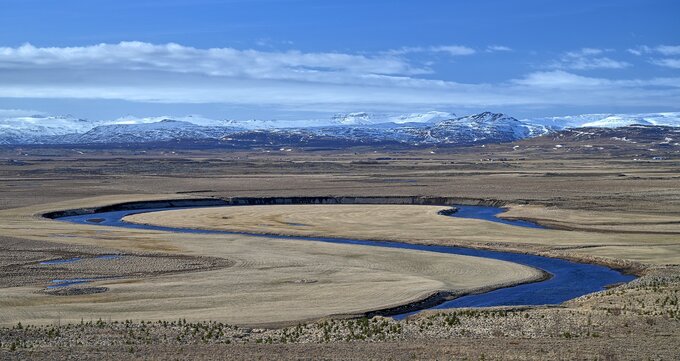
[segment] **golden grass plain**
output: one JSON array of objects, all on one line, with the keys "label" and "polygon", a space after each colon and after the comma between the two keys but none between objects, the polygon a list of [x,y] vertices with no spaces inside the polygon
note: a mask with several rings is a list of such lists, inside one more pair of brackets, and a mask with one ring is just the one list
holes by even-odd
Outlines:
[{"label": "golden grass plain", "polygon": [[[215,255],[215,244],[236,244],[246,239],[269,247],[275,254],[281,244],[263,237],[196,235],[175,235],[167,233],[116,229],[92,225],[74,225],[41,218],[43,212],[133,201],[189,197],[351,195],[361,196],[414,195],[450,196],[471,201],[481,199],[500,200],[511,208],[504,216],[534,219],[574,230],[532,230],[473,220],[463,220],[436,215],[437,208],[373,206],[337,217],[342,208],[322,208],[323,212],[306,208],[280,214],[284,208],[263,209],[252,207],[225,209],[233,219],[220,219],[219,227],[256,232],[395,240],[422,243],[437,243],[539,253],[597,261],[622,259],[649,265],[679,264],[680,243],[674,221],[680,214],[680,185],[677,161],[635,162],[621,159],[587,158],[572,159],[554,154],[536,158],[522,159],[525,155],[513,151],[465,150],[432,155],[415,152],[292,152],[288,154],[268,154],[253,152],[189,151],[166,152],[151,151],[134,155],[128,152],[85,151],[75,156],[70,150],[22,149],[0,151],[3,157],[21,157],[22,165],[0,165],[0,232],[5,236],[66,244],[93,245],[123,252],[155,252],[196,255]],[[350,292],[358,296],[348,305],[312,314],[316,315],[376,308],[415,300],[441,288],[447,273],[434,275],[418,272],[407,273],[401,282],[409,287],[409,292],[381,295],[371,301],[361,296],[373,283],[360,283]],[[158,284],[154,290],[163,289],[162,283],[185,276],[169,275],[125,284],[121,281],[105,281],[114,292],[118,286],[130,305],[144,305],[155,298],[135,300],[133,289],[138,284]],[[42,313],[27,318],[45,323],[60,318],[58,308],[46,301]],[[31,300],[47,298],[35,292],[37,286],[29,286],[14,296],[14,305],[24,296]],[[408,277],[422,278],[427,286],[413,287]],[[101,306],[103,317],[125,317]],[[294,284],[305,288],[321,287],[318,282]],[[256,257],[230,251],[225,257]],[[196,311],[196,317],[212,317],[208,311]],[[260,322],[244,316],[238,322]],[[313,264],[314,257],[296,255]],[[335,260],[341,265],[346,257],[341,254]],[[310,224],[306,227],[296,227],[286,223]],[[287,222],[275,222],[277,215]],[[152,314],[142,310],[140,317]],[[189,225],[195,227],[208,219]],[[6,316],[7,323],[17,319]],[[397,256],[405,262],[411,258]]]},{"label": "golden grass plain", "polygon": [[150,196],[110,196],[0,211],[0,232],[6,236],[70,244],[102,246],[124,252],[166,252],[186,255],[217,257],[229,260],[232,265],[218,270],[155,276],[141,274],[139,278],[110,279],[97,281],[93,285],[109,287],[109,292],[98,294],[57,297],[38,292],[44,286],[32,285],[0,289],[0,324],[9,325],[18,322],[37,324],[60,322],[78,322],[82,319],[141,320],[175,320],[181,317],[190,320],[213,320],[243,325],[281,325],[332,316],[355,315],[370,311],[398,306],[422,299],[438,291],[450,291],[460,294],[538,279],[543,274],[535,269],[512,263],[482,258],[404,250],[236,235],[183,234],[66,223],[39,217],[45,211],[111,204],[111,200],[122,201],[168,199],[169,195]]},{"label": "golden grass plain", "polygon": [[[554,140],[540,140],[480,147],[421,150],[352,149],[342,150],[245,151],[165,148],[123,149],[100,149],[73,147],[0,147],[0,169],[0,266],[37,271],[37,260],[88,253],[93,243],[107,252],[118,250],[132,254],[199,254],[213,250],[193,251],[199,241],[237,243],[244,239],[202,237],[185,244],[187,238],[158,233],[65,224],[36,217],[41,212],[134,200],[189,197],[382,196],[448,196],[470,203],[488,199],[511,206],[508,217],[532,218],[573,231],[553,230],[546,234],[556,238],[533,237],[496,228],[493,238],[471,233],[478,240],[415,239],[411,242],[455,244],[607,263],[625,258],[642,262],[642,277],[626,285],[575,299],[554,308],[531,308],[510,319],[468,317],[462,322],[459,334],[426,318],[428,311],[404,324],[422,330],[391,342],[374,338],[363,341],[325,343],[319,337],[293,344],[240,343],[235,337],[230,345],[203,342],[199,333],[194,342],[182,339],[171,345],[155,337],[152,342],[129,335],[125,325],[108,323],[105,327],[68,325],[59,310],[64,305],[75,322],[97,320],[97,313],[81,317],[96,295],[59,297],[35,293],[51,273],[43,273],[21,289],[0,282],[0,301],[5,294],[15,294],[13,308],[27,300],[44,302],[22,323],[49,323],[42,334],[34,329],[3,328],[1,358],[91,358],[100,355],[122,359],[224,358],[261,359],[334,358],[339,359],[448,359],[452,357],[478,359],[677,359],[678,306],[664,301],[678,299],[678,266],[658,266],[665,263],[677,265],[678,241],[674,221],[680,218],[680,160],[678,150],[665,152],[663,161],[650,160],[659,153],[627,142],[610,149],[582,152],[580,146],[561,142],[565,147],[554,149]],[[203,317],[209,310],[189,305],[198,295],[182,296],[184,275],[149,276],[142,273],[130,280],[107,281],[110,292],[99,294],[105,300],[118,286],[129,298],[115,300],[140,309],[139,314],[105,310],[106,303],[95,305],[105,312],[100,317],[157,316],[149,309],[170,304],[171,313],[181,306],[190,317]],[[160,337],[168,328],[147,323],[130,326],[136,330],[145,329]],[[35,346],[15,353],[6,351],[13,342],[21,345],[35,341]],[[31,236],[53,245],[35,250]],[[347,286],[347,293],[366,295],[368,291]],[[583,232],[576,240],[592,246],[564,245]],[[251,237],[249,242],[269,244],[265,237]],[[62,337],[54,339],[48,330],[60,329]],[[311,333],[326,323],[308,323]],[[10,321],[13,317],[0,306],[0,314]],[[300,283],[302,291],[319,283]],[[320,259],[342,260],[337,253]],[[406,286],[409,281],[400,273],[394,273]],[[149,292],[161,286],[169,294]],[[71,297],[85,306],[68,305]],[[250,338],[264,337],[254,329]],[[284,333],[287,329],[265,331],[274,334]],[[202,273],[187,273],[187,281]],[[443,315],[455,314],[458,310],[446,310]],[[506,233],[515,239],[504,243]],[[217,289],[208,291],[215,294],[228,291]],[[486,233],[486,228],[476,225],[475,229]],[[147,298],[138,300],[135,292]]]},{"label": "golden grass plain", "polygon": [[[445,216],[437,213],[450,207],[442,206],[405,205],[264,205],[260,206],[215,207],[136,214],[125,218],[129,222],[185,228],[198,228],[255,233],[382,240],[460,245],[490,245],[502,243],[546,250],[568,250],[572,252],[650,264],[680,264],[680,224],[669,223],[676,218],[660,215],[639,215],[589,211],[559,210],[535,206],[509,205],[509,212],[501,215],[536,220],[550,224],[556,224],[577,230],[538,229],[521,227],[481,220]],[[631,221],[644,222],[656,231],[655,224],[662,223],[671,234],[648,232],[642,236],[638,232],[630,233]],[[589,227],[602,227],[602,223],[607,225],[606,230],[601,228],[596,232]],[[640,231],[645,232],[646,228],[641,226]]]}]

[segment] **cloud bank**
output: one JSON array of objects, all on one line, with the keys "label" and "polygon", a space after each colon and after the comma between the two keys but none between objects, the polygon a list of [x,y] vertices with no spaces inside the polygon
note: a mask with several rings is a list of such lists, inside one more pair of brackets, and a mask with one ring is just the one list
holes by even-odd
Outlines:
[{"label": "cloud bank", "polygon": [[577,51],[566,52],[556,61],[551,64],[551,68],[560,69],[585,70],[602,69],[623,69],[631,66],[630,63],[613,59],[603,55],[610,51],[605,49],[587,48],[583,48]]},{"label": "cloud bank", "polygon": [[[250,106],[274,106],[279,108],[324,110],[385,108],[394,109],[422,106],[479,107],[568,105],[630,105],[664,107],[680,103],[680,78],[624,79],[617,80],[579,75],[573,71],[602,68],[616,69],[628,67],[628,63],[610,59],[605,50],[585,48],[575,52],[565,53],[550,71],[540,71],[493,83],[463,83],[439,78],[434,71],[409,59],[408,54],[421,53],[442,53],[453,56],[479,56],[491,52],[509,52],[510,48],[496,45],[479,52],[474,49],[458,45],[406,48],[369,55],[334,52],[264,51],[223,48],[202,49],[174,44],[154,44],[139,42],[124,42],[116,44],[102,44],[80,47],[38,47],[28,44],[18,47],[0,47],[0,98],[40,98],[111,99],[141,102],[194,104],[213,103]],[[676,47],[669,46],[651,50],[661,54],[675,55]],[[678,66],[671,62],[664,66]]]},{"label": "cloud bank", "polygon": [[474,49],[466,46],[458,45],[439,45],[441,46],[418,47],[404,47],[397,49],[393,49],[386,52],[386,54],[393,55],[403,55],[417,53],[444,53],[451,56],[461,56],[472,55],[478,52]]},{"label": "cloud bank", "polygon": [[660,45],[652,47],[644,45],[629,49],[628,52],[634,55],[640,56],[644,55],[661,56],[666,56],[663,58],[653,57],[648,59],[650,63],[660,66],[675,69],[680,69],[680,57],[672,58],[672,56],[680,56],[680,45]]}]

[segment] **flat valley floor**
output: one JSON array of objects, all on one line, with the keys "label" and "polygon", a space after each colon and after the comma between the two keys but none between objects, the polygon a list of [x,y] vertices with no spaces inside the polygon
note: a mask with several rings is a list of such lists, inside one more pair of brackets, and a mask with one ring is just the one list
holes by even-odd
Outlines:
[{"label": "flat valley floor", "polygon": [[[639,161],[629,152],[601,154],[570,152],[568,147],[516,150],[509,146],[416,150],[378,150],[374,149],[263,151],[82,149],[33,147],[0,149],[0,324],[0,355],[2,359],[56,358],[184,359],[188,358],[275,359],[678,359],[680,351],[680,155]],[[131,221],[263,233],[359,238],[454,245],[539,254],[607,265],[641,276],[636,281],[554,306],[428,311],[406,320],[355,318],[363,312],[418,300],[438,289],[464,291],[532,279],[532,270],[513,264],[478,262],[459,257],[291,242],[256,237],[192,236],[71,225],[38,217],[42,212],[140,200],[219,197],[286,197],[291,196],[447,196],[468,204],[493,203],[510,208],[504,217],[534,220],[555,229],[532,230],[474,220],[454,220],[435,214],[441,207],[379,205],[238,207],[215,210],[172,211],[176,215],[141,214]],[[44,288],[54,279],[107,277],[89,287],[91,294],[64,294]],[[39,262],[78,257],[83,261],[47,268]],[[101,262],[97,256],[125,253],[124,258]],[[90,310],[113,305],[102,319]],[[474,277],[458,270],[475,268]],[[316,281],[328,278],[330,287]],[[290,302],[304,292],[301,302]]]}]

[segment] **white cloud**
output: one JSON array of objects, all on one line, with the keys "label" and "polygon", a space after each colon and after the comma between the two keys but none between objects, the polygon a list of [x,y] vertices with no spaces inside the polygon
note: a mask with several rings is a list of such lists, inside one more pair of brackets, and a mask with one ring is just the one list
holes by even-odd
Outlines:
[{"label": "white cloud", "polygon": [[441,46],[417,47],[404,47],[397,49],[389,50],[386,54],[398,55],[402,55],[414,53],[439,53],[437,52],[446,53],[452,56],[462,56],[475,54],[476,50],[472,48],[464,46],[458,45],[439,45]]},{"label": "white cloud", "polygon": [[583,48],[577,51],[566,52],[557,60],[551,63],[548,67],[555,69],[591,70],[596,69],[623,69],[631,66],[631,64],[626,62],[612,59],[602,55],[610,51],[605,49]]},{"label": "white cloud", "polygon": [[627,51],[634,55],[653,54],[655,53],[667,56],[680,55],[680,45],[660,45],[653,47],[643,45],[637,47],[628,49]]},{"label": "white cloud", "polygon": [[455,45],[450,45],[446,46],[441,46],[431,47],[429,51],[436,52],[443,52],[453,56],[473,55],[477,52],[473,49],[468,47]]},{"label": "white cloud", "polygon": [[510,47],[498,45],[491,45],[486,48],[487,53],[488,52],[510,52],[514,50]]},{"label": "white cloud", "polygon": [[632,54],[637,56],[641,56],[641,55],[655,52],[654,48],[644,45],[640,46],[638,46],[634,48],[630,48],[626,50]]},{"label": "white cloud", "polygon": [[675,69],[680,69],[680,59],[676,58],[664,58],[660,59],[653,59],[650,61],[654,64]]},{"label": "white cloud", "polygon": [[680,45],[661,45],[657,47],[656,46],[656,51],[662,54],[667,56],[672,55],[680,55]]},{"label": "white cloud", "polygon": [[531,87],[552,88],[558,88],[589,87],[601,85],[604,83],[601,79],[581,76],[559,70],[558,71],[536,72],[529,74],[523,78],[513,80],[517,84]]},{"label": "white cloud", "polygon": [[560,70],[555,71],[541,72],[531,73],[522,78],[513,80],[513,83],[530,87],[545,88],[551,88],[562,91],[599,88],[614,91],[624,89],[638,89],[642,95],[648,88],[663,88],[673,93],[680,88],[680,78],[662,78],[640,79],[623,79],[615,80],[603,78],[591,77],[582,76]]},{"label": "white cloud", "polygon": [[0,69],[17,69],[34,68],[51,69],[56,68],[79,69],[109,69],[187,73],[197,73],[213,76],[243,76],[261,79],[305,79],[304,73],[309,73],[386,74],[419,74],[425,70],[412,67],[404,60],[388,56],[370,57],[359,55],[336,53],[305,53],[297,51],[277,52],[266,52],[254,50],[240,50],[232,48],[221,48],[199,49],[171,43],[162,45],[139,42],[122,42],[118,44],[101,44],[83,47],[57,47],[41,48],[28,44],[16,48],[0,47]]},{"label": "white cloud", "polygon": [[643,50],[642,50],[639,48],[630,48],[626,50],[633,55],[639,56],[643,54]]},{"label": "white cloud", "polygon": [[608,51],[604,49],[592,48],[583,48],[578,51],[574,52],[569,52],[566,54],[573,56],[578,56],[595,55],[599,55],[604,53]]},{"label": "white cloud", "polygon": [[[629,49],[627,51],[634,55],[641,56],[647,54],[651,55],[672,56],[680,55],[680,45],[660,45],[653,47],[644,45]],[[649,58],[648,61],[653,64],[664,67],[676,69],[680,69],[680,59],[676,58]]]},{"label": "white cloud", "polygon": [[[405,109],[439,107],[478,107],[483,108],[513,106],[576,105],[619,105],[672,106],[680,103],[680,81],[676,78],[613,80],[580,76],[561,69],[532,73],[518,79],[490,84],[467,84],[439,79],[432,73],[426,78],[418,76],[427,71],[394,54],[371,56],[338,53],[268,52],[227,48],[200,49],[173,44],[159,45],[131,42],[118,44],[101,44],[87,47],[41,48],[28,45],[17,48],[0,48],[0,98],[61,99],[113,99],[139,102],[212,104],[334,111],[338,109],[369,109],[374,108]],[[427,50],[461,55],[469,51],[454,45]],[[601,58],[591,49],[579,52]]]},{"label": "white cloud", "polygon": [[[442,45],[438,46],[418,47],[404,47],[387,51],[386,53],[393,55],[402,55],[416,53],[446,53],[452,56],[464,56],[476,54],[479,52],[475,49],[467,46],[457,45]],[[514,50],[509,47],[500,45],[488,45],[483,51],[488,53],[493,52],[509,52]]]}]

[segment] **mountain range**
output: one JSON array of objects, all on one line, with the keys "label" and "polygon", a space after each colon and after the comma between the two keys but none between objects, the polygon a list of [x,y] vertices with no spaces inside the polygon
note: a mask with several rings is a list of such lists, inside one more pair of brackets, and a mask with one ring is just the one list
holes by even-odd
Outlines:
[{"label": "mountain range", "polygon": [[240,121],[232,120],[215,120],[199,117],[171,118],[167,117],[147,118],[126,117],[111,121],[90,121],[69,116],[27,116],[0,119],[0,144],[115,144],[184,141],[214,141],[233,146],[243,147],[266,146],[343,146],[389,144],[410,146],[437,145],[447,146],[510,142],[575,128],[618,128],[633,125],[680,127],[680,112],[633,114],[593,114],[570,116],[523,119],[519,120],[506,114],[486,112],[467,116],[457,116],[452,113],[434,111],[422,113],[402,114],[381,114],[362,112],[338,114],[327,120],[293,121],[284,122],[255,120]]}]

